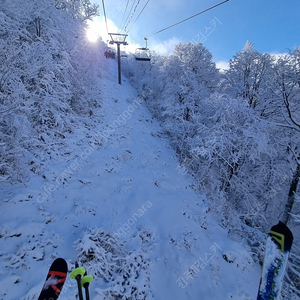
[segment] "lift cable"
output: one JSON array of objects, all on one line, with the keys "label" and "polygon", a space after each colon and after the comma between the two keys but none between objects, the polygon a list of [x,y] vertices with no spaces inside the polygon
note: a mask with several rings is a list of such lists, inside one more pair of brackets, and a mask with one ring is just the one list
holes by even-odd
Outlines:
[{"label": "lift cable", "polygon": [[138,0],[138,1],[134,9],[134,10],[131,15],[129,20],[124,29],[125,33],[127,30],[127,28],[130,23],[132,18],[135,13],[138,6],[140,2],[140,0]]},{"label": "lift cable", "polygon": [[145,37],[147,38],[151,37],[153,36],[164,31],[173,27],[182,23],[195,17],[208,11],[229,1],[230,0],[226,0],[222,2],[211,7],[196,14],[179,22],[176,23],[163,29],[148,36]]},{"label": "lift cable", "polygon": [[151,0],[148,0],[137,17],[129,29],[128,28],[127,35],[131,29],[134,25],[144,10],[150,1]]},{"label": "lift cable", "polygon": [[[125,31],[124,30],[125,24],[126,24],[132,12],[134,6],[137,0],[134,0],[134,1],[131,6],[131,8],[124,23],[123,27],[121,27],[120,29],[121,31]],[[121,30],[121,28],[123,29]]]},{"label": "lift cable", "polygon": [[108,27],[106,13],[105,7],[104,0],[102,0],[103,8],[103,9],[105,20],[107,33],[108,35]]},{"label": "lift cable", "polygon": [[125,15],[129,4],[130,0],[127,0],[126,8],[125,9],[123,14],[122,21],[121,20],[118,30],[119,34],[120,33],[122,26]]}]

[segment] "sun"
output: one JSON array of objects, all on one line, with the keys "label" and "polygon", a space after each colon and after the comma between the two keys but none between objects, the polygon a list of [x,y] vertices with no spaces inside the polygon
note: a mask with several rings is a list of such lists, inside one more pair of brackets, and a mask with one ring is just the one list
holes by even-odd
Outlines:
[{"label": "sun", "polygon": [[87,39],[91,42],[95,42],[99,40],[100,38],[104,41],[107,41],[111,39],[107,31],[107,26],[108,24],[109,32],[118,32],[118,29],[112,20],[108,19],[107,20],[107,24],[103,17],[97,17],[99,18],[95,18],[92,20],[87,22],[88,27],[87,28],[86,33]]},{"label": "sun", "polygon": [[94,42],[98,41],[101,36],[102,36],[101,33],[102,25],[98,20],[94,19],[93,21],[88,21],[88,27],[86,31],[87,38],[89,41],[94,43]]}]

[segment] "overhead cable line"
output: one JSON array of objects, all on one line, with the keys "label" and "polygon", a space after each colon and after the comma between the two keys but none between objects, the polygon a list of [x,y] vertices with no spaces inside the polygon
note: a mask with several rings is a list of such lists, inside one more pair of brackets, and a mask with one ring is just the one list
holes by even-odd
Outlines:
[{"label": "overhead cable line", "polygon": [[159,31],[145,37],[146,38],[152,37],[153,36],[166,30],[171,28],[184,22],[193,18],[210,10],[225,3],[229,1],[230,0],[226,0],[222,2],[211,7],[196,14],[179,22],[176,23],[161,30],[159,30]]},{"label": "overhead cable line", "polygon": [[125,25],[127,22],[132,12],[134,6],[137,0],[134,0],[134,1],[129,12],[127,17],[124,23],[123,30],[121,31],[124,31]]},{"label": "overhead cable line", "polygon": [[138,1],[134,9],[134,10],[131,15],[129,20],[124,29],[125,33],[127,29],[127,28],[130,23],[132,18],[135,13],[138,6],[140,2],[140,0],[138,0]]},{"label": "overhead cable line", "polygon": [[148,0],[137,17],[129,29],[128,28],[127,35],[131,29],[134,25],[144,10],[148,4],[150,0]]},{"label": "overhead cable line", "polygon": [[102,0],[104,14],[106,26],[107,34],[108,32],[108,27],[106,13],[105,7],[104,0]]},{"label": "overhead cable line", "polygon": [[130,0],[127,0],[126,8],[125,9],[123,15],[122,20],[119,26],[118,31],[120,33],[122,27],[121,27],[126,13],[129,3]]}]

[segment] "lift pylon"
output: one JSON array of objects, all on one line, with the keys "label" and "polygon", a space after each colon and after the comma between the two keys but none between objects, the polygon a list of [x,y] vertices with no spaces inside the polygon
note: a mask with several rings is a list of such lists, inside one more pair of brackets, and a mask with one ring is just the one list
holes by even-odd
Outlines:
[{"label": "lift pylon", "polygon": [[109,44],[117,44],[117,48],[118,64],[118,79],[120,85],[121,83],[121,56],[120,45],[128,45],[127,41],[126,43],[127,34],[113,33],[109,33],[109,34],[111,38],[111,42],[110,40]]}]

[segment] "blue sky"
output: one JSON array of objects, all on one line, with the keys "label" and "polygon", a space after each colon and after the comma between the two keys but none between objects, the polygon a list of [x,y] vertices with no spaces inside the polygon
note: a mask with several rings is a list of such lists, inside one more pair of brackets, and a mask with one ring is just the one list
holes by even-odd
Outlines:
[{"label": "blue sky", "polygon": [[[175,44],[181,42],[185,43],[191,41],[203,43],[213,55],[215,62],[227,62],[249,41],[254,44],[254,48],[260,52],[266,52],[274,54],[286,52],[296,46],[300,46],[300,0],[231,0],[214,9],[183,23],[149,38],[148,45],[151,49],[164,52],[171,52]],[[221,0],[150,0],[144,11],[129,32],[128,41],[132,44],[138,44],[143,45],[143,37],[148,36],[166,27],[191,16],[201,11],[221,2]],[[119,0],[115,1],[105,0],[106,12],[109,23],[109,31],[114,31],[120,24],[128,0]],[[148,0],[140,0],[136,12],[127,28],[129,29],[145,4]],[[95,0],[91,2],[100,4],[100,19],[103,18],[102,0]],[[125,16],[125,20],[135,0],[130,0]]]}]

